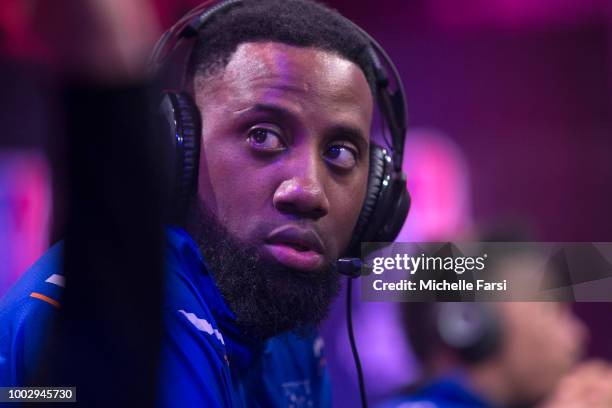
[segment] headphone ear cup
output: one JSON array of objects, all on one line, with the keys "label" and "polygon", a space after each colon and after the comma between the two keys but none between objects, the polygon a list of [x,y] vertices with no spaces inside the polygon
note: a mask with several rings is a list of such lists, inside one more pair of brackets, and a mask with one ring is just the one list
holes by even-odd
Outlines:
[{"label": "headphone ear cup", "polygon": [[173,158],[174,180],[174,201],[173,205],[175,217],[180,220],[187,208],[188,202],[196,188],[200,154],[201,124],[200,113],[192,97],[184,92],[179,93],[165,92],[160,105],[160,113],[167,128],[168,135],[167,139],[171,142],[174,150]]},{"label": "headphone ear cup", "polygon": [[493,308],[484,304],[472,302],[442,302],[437,305],[437,318],[436,326],[439,338],[445,346],[456,352],[464,362],[474,364],[485,360],[493,356],[500,350],[503,337],[497,314]]},{"label": "headphone ear cup", "polygon": [[356,225],[353,231],[353,236],[347,252],[351,255],[358,256],[360,251],[360,245],[363,240],[364,234],[380,200],[383,187],[383,181],[387,172],[386,166],[388,165],[385,159],[386,152],[382,147],[373,143],[370,146],[369,168],[368,181],[365,199]]},{"label": "headphone ear cup", "polygon": [[407,216],[410,205],[410,197],[406,188],[406,179],[403,173],[397,174],[393,173],[392,159],[387,150],[376,144],[370,144],[370,167],[366,195],[357,224],[353,232],[353,237],[347,251],[349,255],[360,257],[360,242],[388,242],[394,240],[402,227]]}]

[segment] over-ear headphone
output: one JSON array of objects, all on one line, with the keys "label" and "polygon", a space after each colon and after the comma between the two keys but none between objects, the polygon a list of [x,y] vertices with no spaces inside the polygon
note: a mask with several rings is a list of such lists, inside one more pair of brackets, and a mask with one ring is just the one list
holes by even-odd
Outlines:
[{"label": "over-ear headphone", "polygon": [[[363,30],[349,20],[344,19],[361,33],[370,44],[367,51],[374,73],[381,119],[385,124],[391,136],[390,150],[374,143],[370,143],[370,166],[366,196],[346,255],[359,256],[361,242],[389,242],[395,239],[406,219],[410,205],[410,197],[406,187],[406,177],[402,170],[403,153],[406,129],[405,95],[402,82],[395,66],[381,46]],[[167,122],[169,134],[175,149],[175,163],[176,175],[175,194],[176,208],[182,212],[197,186],[198,160],[200,155],[201,123],[200,115],[195,102],[187,92],[165,92],[161,104],[161,113]],[[151,64],[153,71],[159,72],[184,41],[196,38],[201,29],[213,16],[240,5],[243,0],[226,0],[211,6],[211,0],[197,7],[186,15],[164,34],[158,42],[152,55]],[[391,70],[396,89],[392,92],[387,71],[381,62],[379,56]]]},{"label": "over-ear headphone", "polygon": [[498,316],[492,305],[484,303],[468,302],[442,302],[434,304],[436,331],[441,342],[447,347],[456,352],[463,361],[474,364],[490,358],[498,352],[501,346],[503,334],[500,326]]}]

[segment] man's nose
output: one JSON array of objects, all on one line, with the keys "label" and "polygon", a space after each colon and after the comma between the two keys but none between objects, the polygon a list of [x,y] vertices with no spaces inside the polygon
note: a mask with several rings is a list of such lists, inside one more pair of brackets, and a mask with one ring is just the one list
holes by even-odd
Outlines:
[{"label": "man's nose", "polygon": [[322,180],[325,169],[321,168],[322,164],[316,163],[316,159],[308,158],[299,161],[285,180],[283,180],[277,188],[273,197],[273,205],[278,211],[289,214],[307,218],[318,219],[326,215],[329,211],[329,203]]}]

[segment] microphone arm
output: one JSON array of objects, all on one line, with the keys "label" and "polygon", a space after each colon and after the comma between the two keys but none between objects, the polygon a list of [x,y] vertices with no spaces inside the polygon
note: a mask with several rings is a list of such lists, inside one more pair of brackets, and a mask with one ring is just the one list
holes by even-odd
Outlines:
[{"label": "microphone arm", "polygon": [[[363,275],[367,275],[371,272],[371,268],[369,266],[362,262],[360,258],[339,258],[336,262],[336,268],[338,272],[343,275],[347,276],[351,278],[355,278],[359,277]],[[362,269],[365,269],[365,273],[362,273]]]}]

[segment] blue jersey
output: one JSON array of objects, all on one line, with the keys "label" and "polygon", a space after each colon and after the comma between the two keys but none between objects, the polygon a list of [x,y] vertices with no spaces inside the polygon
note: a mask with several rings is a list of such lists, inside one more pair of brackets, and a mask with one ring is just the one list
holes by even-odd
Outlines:
[{"label": "blue jersey", "polygon": [[[309,335],[285,333],[263,342],[244,336],[235,325],[235,316],[225,303],[198,249],[190,237],[181,229],[171,227],[168,231],[167,273],[163,309],[163,330],[158,398],[160,407],[325,407],[331,405],[330,383],[324,357],[322,340],[315,331]],[[51,318],[61,305],[62,290],[65,282],[62,273],[62,244],[53,247],[29,270],[0,303],[0,386],[19,386],[34,373],[48,332]]]},{"label": "blue jersey", "polygon": [[413,393],[406,395],[397,397],[384,404],[378,408],[494,408],[473,392],[466,382],[465,377],[459,373],[440,378],[422,387]]}]

